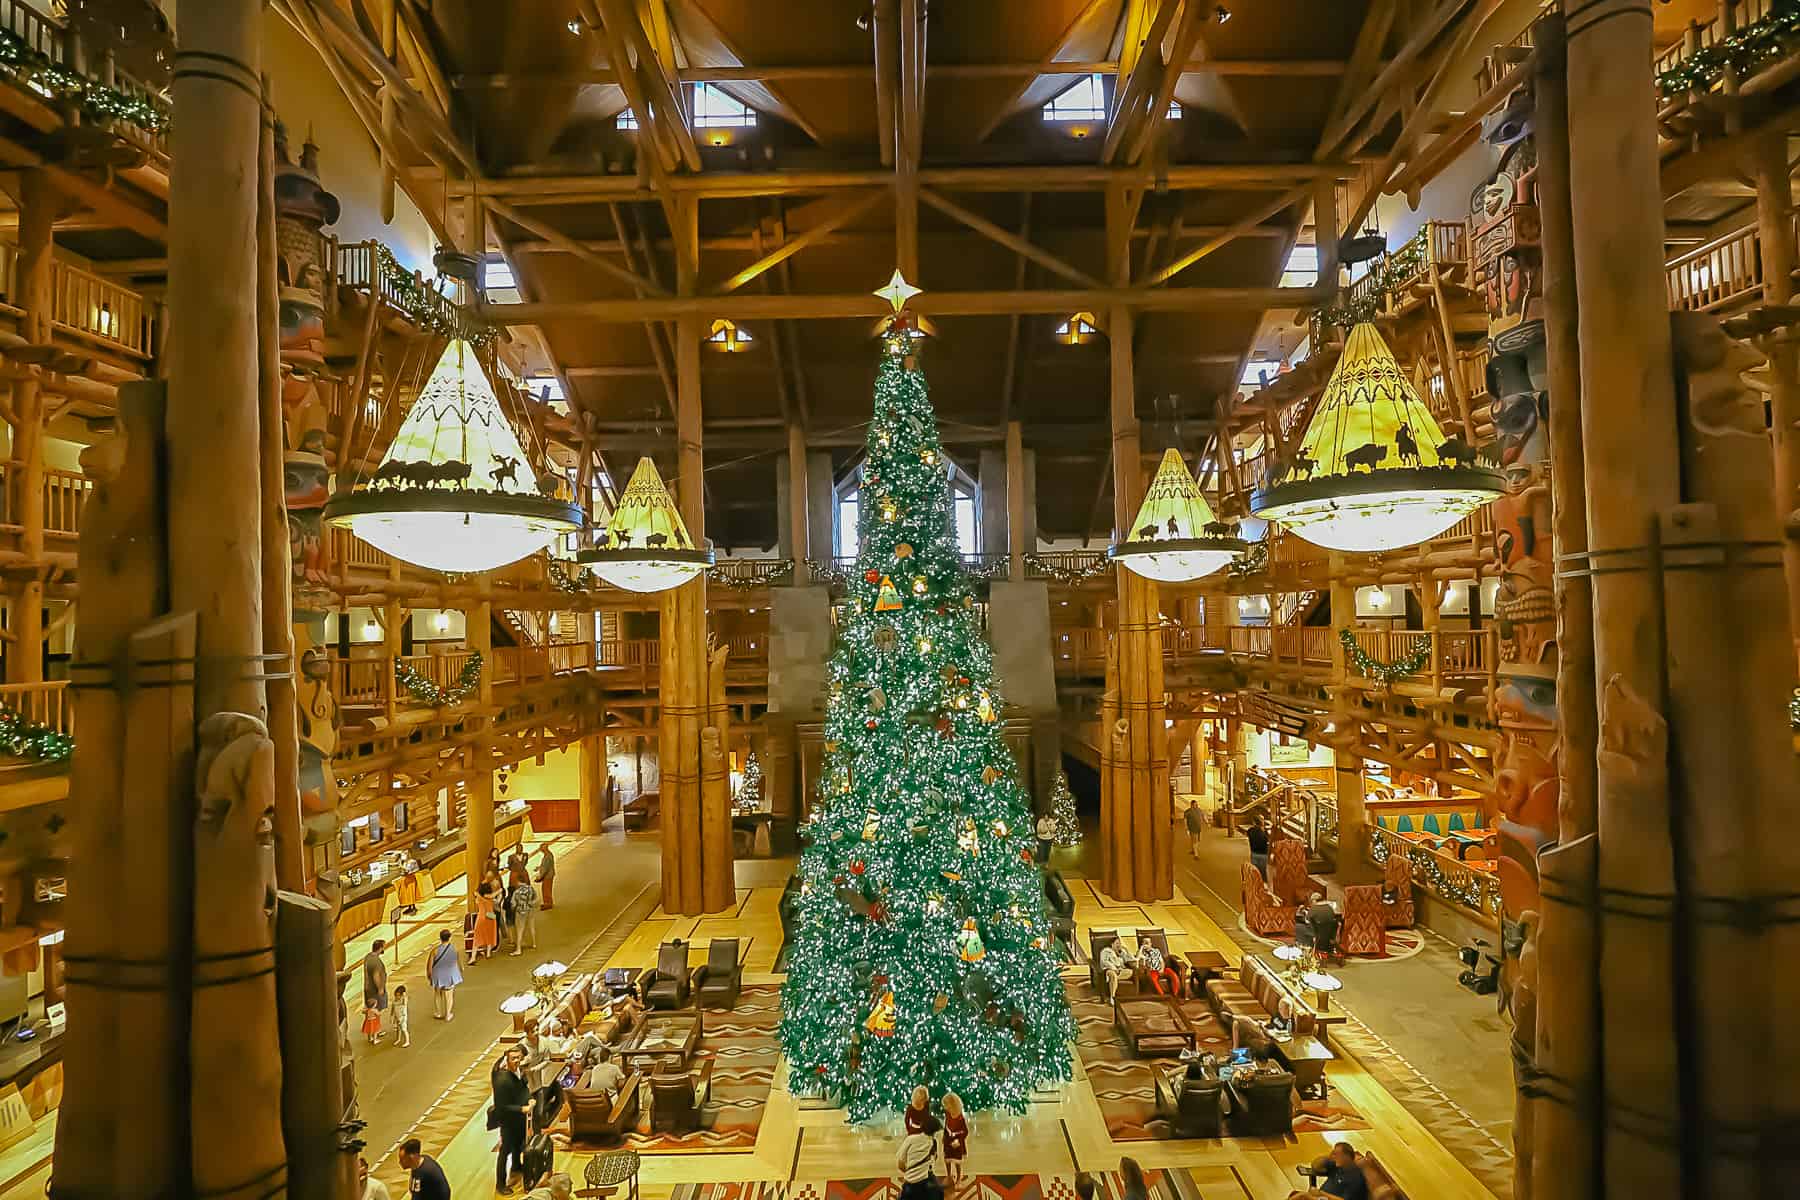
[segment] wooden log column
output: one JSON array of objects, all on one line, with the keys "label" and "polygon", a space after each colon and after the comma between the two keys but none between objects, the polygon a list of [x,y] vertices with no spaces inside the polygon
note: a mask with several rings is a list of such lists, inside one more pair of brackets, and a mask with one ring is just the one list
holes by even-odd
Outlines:
[{"label": "wooden log column", "polygon": [[[1790,342],[1770,339],[1767,346],[1770,414],[1773,446],[1773,485],[1777,515],[1780,519],[1789,624],[1800,640],[1800,350]],[[1758,222],[1764,279],[1764,299],[1768,304],[1785,305],[1793,302],[1796,254],[1792,190],[1786,153],[1787,139],[1784,131],[1759,139],[1754,156]],[[1800,658],[1800,641],[1796,640],[1796,656]]]},{"label": "wooden log column", "polygon": [[[45,170],[26,170],[21,178],[17,302],[22,310],[20,333],[30,346],[48,346],[52,336],[50,308],[54,221],[60,199]],[[9,471],[14,522],[20,526],[20,547],[31,563],[41,563],[45,547],[45,483],[44,436],[46,423],[41,385],[35,377],[26,377],[13,384],[15,425],[11,457],[19,468]],[[9,588],[12,643],[6,655],[6,683],[31,683],[43,680],[44,588],[42,573],[36,572]]]},{"label": "wooden log column", "polygon": [[1338,818],[1336,872],[1338,879],[1351,882],[1373,875],[1368,855],[1367,818],[1365,804],[1365,782],[1362,756],[1354,750],[1333,749]]},{"label": "wooden log column", "polygon": [[487,746],[478,742],[466,748],[464,762],[467,773],[465,815],[466,908],[470,912],[476,912],[478,891],[487,858],[494,848],[496,814],[494,774]]},{"label": "wooden log column", "polygon": [[[1117,616],[1115,637],[1116,685],[1112,690],[1117,715],[1103,731],[1102,882],[1107,895],[1119,900],[1154,901],[1173,897],[1172,828],[1158,588],[1155,583],[1120,567],[1116,570]],[[1133,318],[1129,309],[1117,308],[1109,315],[1115,518],[1120,537],[1131,527],[1144,489],[1132,353]]]},{"label": "wooden log column", "polygon": [[605,733],[597,733],[582,739],[579,745],[579,829],[583,835],[599,835],[603,830],[603,823],[609,814],[606,810],[606,792],[609,775]]},{"label": "wooden log column", "polygon": [[[706,583],[704,575],[663,594],[659,689],[663,906],[670,914],[697,915],[730,907],[734,894],[727,788],[709,791],[703,786],[705,731],[710,728],[712,675],[708,645]],[[699,317],[684,317],[677,323],[677,502],[693,543],[704,544],[705,530],[700,374],[702,323]]]},{"label": "wooden log column", "polygon": [[[1559,1018],[1538,1027],[1558,1072],[1546,1094],[1558,1101],[1537,1114],[1546,1134],[1534,1158],[1534,1194],[1540,1200],[1593,1195],[1625,1197],[1665,1190],[1682,1172],[1681,1095],[1694,1052],[1677,1029],[1672,848],[1670,844],[1662,603],[1655,548],[1658,516],[1680,499],[1674,385],[1665,285],[1663,216],[1655,121],[1651,0],[1572,0],[1566,7],[1568,113],[1569,171],[1583,395],[1607,397],[1607,405],[1583,405],[1582,424],[1592,578],[1597,691],[1603,696],[1597,761],[1598,831],[1595,884],[1603,896],[1629,897],[1630,916],[1609,900],[1602,903],[1598,955],[1599,1027],[1576,1028]],[[1562,993],[1594,989],[1593,974],[1541,971],[1542,1003],[1579,1016],[1580,999],[1564,1010]],[[1583,881],[1545,881],[1547,907],[1584,904]],[[1567,965],[1574,956],[1564,946],[1549,954],[1553,925],[1540,933],[1540,961]],[[1581,857],[1579,840],[1556,853]]]}]

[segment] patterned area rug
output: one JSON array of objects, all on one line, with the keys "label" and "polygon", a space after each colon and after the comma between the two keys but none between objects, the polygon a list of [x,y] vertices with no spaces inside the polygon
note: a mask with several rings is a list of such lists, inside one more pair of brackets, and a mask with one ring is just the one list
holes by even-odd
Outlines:
[{"label": "patterned area rug", "polygon": [[[648,1089],[641,1095],[639,1128],[626,1136],[626,1146],[641,1153],[746,1152],[754,1149],[779,1057],[780,987],[772,985],[745,985],[734,1009],[728,1012],[705,1010],[701,1053],[696,1055],[695,1070],[709,1057],[713,1062],[709,1126],[688,1134],[650,1133],[650,1107]],[[576,1151],[592,1149],[578,1144]]]},{"label": "patterned area rug", "polygon": [[[682,1184],[674,1186],[670,1200],[897,1200],[900,1185],[896,1179],[854,1179]],[[970,1177],[950,1200],[1075,1200],[1074,1175],[982,1175]],[[1188,1169],[1145,1170],[1151,1200],[1250,1200],[1250,1193],[1233,1170],[1210,1168],[1205,1190]],[[1124,1200],[1123,1180],[1116,1172],[1095,1172],[1100,1185],[1099,1200]]]},{"label": "patterned area rug", "polygon": [[[1425,943],[1425,936],[1421,931],[1411,928],[1395,928],[1387,931],[1385,939],[1385,952],[1381,954],[1353,954],[1346,956],[1357,962],[1377,963],[1392,962],[1410,958],[1420,953]],[[1293,944],[1292,936],[1271,937],[1250,931],[1243,916],[1238,914],[1238,930],[1246,937],[1265,946],[1275,946]]]},{"label": "patterned area rug", "polygon": [[[1115,1027],[1112,1007],[1094,996],[1086,985],[1068,987],[1070,1007],[1078,1023],[1078,1052],[1114,1142],[1173,1139],[1172,1127],[1156,1114],[1154,1073],[1175,1070],[1175,1059],[1135,1059]],[[1368,1129],[1368,1122],[1334,1091],[1326,1101],[1304,1101],[1293,1123],[1294,1133]],[[1208,1014],[1205,1025],[1197,1023],[1199,1048],[1223,1056],[1230,1052],[1230,1037],[1224,1027]]]}]

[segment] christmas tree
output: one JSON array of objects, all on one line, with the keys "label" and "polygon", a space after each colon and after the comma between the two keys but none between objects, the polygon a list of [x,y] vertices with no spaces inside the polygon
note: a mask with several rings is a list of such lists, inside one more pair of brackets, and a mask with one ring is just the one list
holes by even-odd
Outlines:
[{"label": "christmas tree", "polygon": [[1068,847],[1080,844],[1082,836],[1074,799],[1065,772],[1059,768],[1051,793],[1051,814],[1056,824],[1054,839],[1056,845]]},{"label": "christmas tree", "polygon": [[760,810],[762,799],[762,773],[759,760],[755,752],[751,751],[747,757],[735,799],[735,808],[740,812],[754,812]]},{"label": "christmas tree", "polygon": [[960,571],[945,462],[907,314],[899,312],[884,339],[861,487],[860,550],[829,667],[823,779],[803,832],[798,908],[783,995],[782,1043],[798,1090],[839,1096],[855,1122],[904,1105],[916,1084],[958,1093],[970,1108],[1023,1109],[1035,1084],[1070,1078],[1069,1045],[1076,1032],[1064,998],[1033,851],[1032,817],[997,720],[1001,705],[971,583]]}]

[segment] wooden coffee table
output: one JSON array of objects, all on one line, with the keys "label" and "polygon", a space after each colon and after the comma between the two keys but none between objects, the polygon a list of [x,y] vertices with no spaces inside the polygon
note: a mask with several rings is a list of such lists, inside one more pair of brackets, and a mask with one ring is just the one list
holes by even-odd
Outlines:
[{"label": "wooden coffee table", "polygon": [[1224,954],[1213,950],[1191,950],[1172,956],[1186,961],[1189,967],[1198,972],[1204,981],[1223,973],[1229,969],[1230,963]]},{"label": "wooden coffee table", "polygon": [[1271,1039],[1273,1054],[1294,1074],[1296,1090],[1304,1096],[1310,1089],[1317,1088],[1317,1098],[1324,1099],[1328,1093],[1325,1075],[1325,1065],[1336,1057],[1323,1042],[1313,1036],[1301,1035],[1285,1040]]},{"label": "wooden coffee table", "polygon": [[637,1034],[617,1051],[621,1066],[627,1073],[637,1070],[652,1073],[657,1061],[673,1057],[684,1068],[698,1046],[702,1033],[702,1018],[698,1010],[683,1010],[647,1016]]}]

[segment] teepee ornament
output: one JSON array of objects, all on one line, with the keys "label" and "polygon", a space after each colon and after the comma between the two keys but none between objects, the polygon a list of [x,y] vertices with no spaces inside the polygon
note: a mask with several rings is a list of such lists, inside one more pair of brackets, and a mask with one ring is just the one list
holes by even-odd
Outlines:
[{"label": "teepee ornament", "polygon": [[711,548],[695,548],[686,526],[651,458],[641,457],[597,547],[579,553],[576,560],[591,565],[602,580],[627,590],[642,593],[661,592],[687,582],[710,567],[715,559]]},{"label": "teepee ornament", "polygon": [[364,481],[333,496],[322,509],[322,518],[401,560],[442,572],[473,573],[494,569],[533,554],[585,523],[581,508],[555,495],[554,476],[540,485],[471,343],[458,338],[448,343],[378,468]]},{"label": "teepee ornament", "polygon": [[1319,546],[1343,551],[1376,552],[1413,545],[1442,533],[1503,493],[1506,483],[1500,472],[1475,463],[1475,449],[1458,436],[1447,440],[1373,324],[1363,322],[1349,332],[1342,355],[1280,483],[1253,493],[1250,506],[1254,516],[1280,524]]},{"label": "teepee ornament", "polygon": [[1235,535],[1234,528],[1218,521],[1178,451],[1167,449],[1127,537],[1109,548],[1109,558],[1143,577],[1164,582],[1179,582],[1197,579],[1216,572],[1246,549],[1246,543]]},{"label": "teepee ornament", "polygon": [[890,577],[883,575],[880,579],[878,594],[875,606],[875,612],[887,612],[900,610],[903,606],[900,596]]}]

